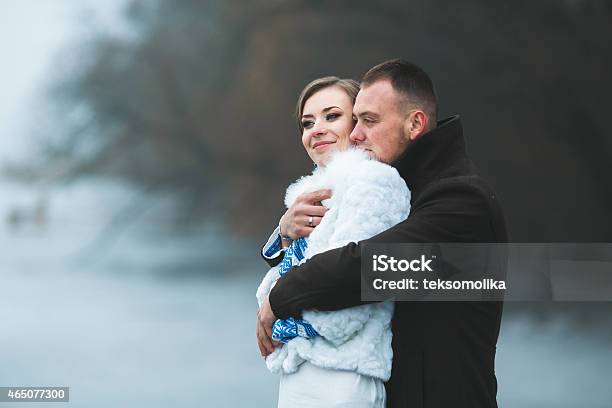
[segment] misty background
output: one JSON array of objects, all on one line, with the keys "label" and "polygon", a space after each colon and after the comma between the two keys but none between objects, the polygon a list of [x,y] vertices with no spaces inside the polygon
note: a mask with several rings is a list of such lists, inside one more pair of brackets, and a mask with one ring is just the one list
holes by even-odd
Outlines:
[{"label": "misty background", "polygon": [[[420,64],[433,78],[440,101],[440,117],[461,114],[470,157],[497,193],[504,208],[511,239],[516,242],[612,242],[612,141],[604,124],[612,114],[611,4],[603,0],[479,1],[327,1],[63,0],[3,1],[0,18],[0,274],[0,386],[70,386],[73,406],[275,406],[279,378],[267,372],[255,342],[255,288],[267,269],[257,252],[283,212],[284,188],[311,168],[292,114],[300,89],[313,78],[330,75],[359,79],[370,66],[400,56]],[[499,407],[609,407],[612,402],[609,380],[612,366],[612,308],[609,303],[557,303],[506,303],[496,362]]]}]

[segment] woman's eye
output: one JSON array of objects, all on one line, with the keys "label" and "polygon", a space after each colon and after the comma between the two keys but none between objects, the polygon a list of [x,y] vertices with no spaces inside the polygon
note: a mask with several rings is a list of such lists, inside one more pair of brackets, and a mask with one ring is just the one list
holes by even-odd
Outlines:
[{"label": "woman's eye", "polygon": [[331,121],[336,119],[341,116],[339,113],[330,113],[326,115],[326,120]]},{"label": "woman's eye", "polygon": [[305,120],[307,121],[302,121],[302,125],[304,129],[308,129],[312,127],[314,122],[309,120]]}]

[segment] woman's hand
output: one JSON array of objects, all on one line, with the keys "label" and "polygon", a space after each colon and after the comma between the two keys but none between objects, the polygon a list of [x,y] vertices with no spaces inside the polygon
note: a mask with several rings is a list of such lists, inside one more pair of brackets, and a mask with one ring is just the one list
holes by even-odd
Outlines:
[{"label": "woman's hand", "polygon": [[333,192],[329,189],[324,189],[309,193],[305,193],[300,195],[282,217],[279,224],[280,230],[282,236],[287,236],[294,240],[303,237],[307,237],[321,221],[323,217],[328,209],[321,204],[321,201],[330,198]]}]

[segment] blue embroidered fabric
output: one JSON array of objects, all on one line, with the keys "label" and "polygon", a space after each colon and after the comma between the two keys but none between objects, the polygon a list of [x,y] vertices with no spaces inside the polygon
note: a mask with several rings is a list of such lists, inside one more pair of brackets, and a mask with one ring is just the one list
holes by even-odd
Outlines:
[{"label": "blue embroidered fabric", "polygon": [[[296,337],[301,337],[310,338],[320,335],[307,321],[300,319],[289,318],[284,320],[276,320],[272,328],[272,339],[285,343]],[[284,257],[279,267],[279,273],[282,277],[291,267],[298,265],[304,258],[304,253],[307,247],[307,242],[303,237],[293,241],[285,253]]]}]

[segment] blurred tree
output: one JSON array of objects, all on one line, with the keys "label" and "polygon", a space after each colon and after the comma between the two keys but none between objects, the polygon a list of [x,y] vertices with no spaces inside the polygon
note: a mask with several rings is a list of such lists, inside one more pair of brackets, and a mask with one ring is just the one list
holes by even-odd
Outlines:
[{"label": "blurred tree", "polygon": [[191,221],[207,213],[225,219],[239,234],[261,234],[273,227],[282,212],[283,190],[290,181],[311,170],[292,116],[295,100],[303,85],[317,76],[332,75],[358,78],[372,65],[388,58],[403,57],[421,64],[431,75],[438,88],[442,114],[462,113],[469,149],[476,164],[499,192],[506,209],[511,235],[517,241],[586,240],[610,240],[610,213],[612,188],[606,177],[612,173],[612,143],[604,126],[612,106],[606,99],[612,92],[612,82],[606,77],[612,65],[612,52],[607,43],[612,30],[610,4],[604,0],[519,2],[473,0],[463,1],[435,0],[427,2],[372,1],[191,0],[146,2],[133,0],[125,11],[139,34],[134,38],[119,38],[100,33],[73,56],[72,69],[53,88],[52,97],[59,116],[71,124],[70,131],[47,140],[44,156],[48,163],[61,163],[68,177],[97,174],[121,178],[149,188],[171,190],[183,197],[185,220]]}]

